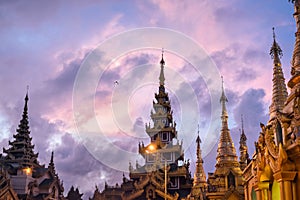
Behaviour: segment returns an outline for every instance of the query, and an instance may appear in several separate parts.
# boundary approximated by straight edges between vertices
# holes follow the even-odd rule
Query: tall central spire
[[[225,94],[224,87],[224,83],[223,76],[221,76],[222,82],[222,94],[220,100],[220,102],[222,106],[222,113],[221,117],[222,123],[222,130],[224,129],[228,129],[228,115],[226,107],[226,102],[228,102],[228,100]]]
[[[229,167],[234,162],[238,163],[237,162],[236,150],[235,149],[234,144],[231,137],[230,132],[228,128],[228,115],[226,107],[226,102],[228,102],[224,89],[224,84],[223,77],[221,77],[222,79],[222,94],[220,100],[220,102],[222,106],[222,113],[221,115],[222,125],[220,138],[218,146],[217,155],[217,162],[216,167],[219,167],[221,163],[222,164],[228,164]]]
[[[160,85],[164,85],[165,78],[164,75],[164,68],[165,62],[163,57],[164,49],[162,49],[162,58],[160,62],[161,66],[161,69],[159,79]]]
[[[287,98],[287,88],[286,88],[284,75],[282,70],[280,58],[282,57],[282,51],[276,40],[275,32],[273,26],[273,44],[270,50],[270,54],[273,60],[273,80],[272,78],[273,83],[272,102],[269,108],[269,110],[270,120],[274,118],[276,116],[276,112],[278,111],[282,111],[285,102]]]

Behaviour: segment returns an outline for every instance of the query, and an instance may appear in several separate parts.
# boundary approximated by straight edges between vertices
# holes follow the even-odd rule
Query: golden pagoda
[[[201,141],[199,134],[199,124],[198,127],[198,135],[196,140],[197,146],[196,157],[197,155],[196,166],[194,174],[193,186],[190,195],[185,199],[190,200],[204,200],[206,199],[207,185],[206,176],[203,165],[203,161],[201,151],[200,145]]]
[[[269,111],[270,118],[267,125],[261,124],[261,131],[258,139],[255,145],[256,150],[249,165],[244,169],[243,174],[245,181],[245,199],[253,200],[268,199],[295,200],[300,198],[300,176],[299,178],[300,165],[300,78],[300,0],[293,0],[295,11],[294,15],[297,27],[296,38],[291,64],[291,74],[292,76],[288,82],[288,86],[290,89],[290,93],[288,96],[280,59],[283,53],[276,40],[273,28],[273,44],[270,51],[270,54],[273,60],[273,85],[272,102]]]
[[[222,111],[221,118],[222,124],[220,136],[218,145],[216,161],[215,169],[214,173],[208,173],[208,181],[207,179],[208,186],[208,190],[205,197],[209,200],[228,199],[243,199],[244,192],[243,189],[242,173],[234,145],[230,133],[228,126],[228,115],[226,107],[226,103],[228,100],[225,94],[223,83],[223,76],[222,79],[222,94],[220,100],[222,107]]]
[[[239,156],[240,162],[239,160],[241,170],[243,171],[246,167],[250,161],[249,155],[248,153],[247,140],[246,133],[245,135],[244,128],[244,123],[242,115],[241,118],[241,122],[242,126],[241,129],[240,142],[239,140],[240,148],[239,146],[240,154],[240,158]]]

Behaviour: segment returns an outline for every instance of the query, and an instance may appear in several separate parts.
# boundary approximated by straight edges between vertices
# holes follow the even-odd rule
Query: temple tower
[[[241,115],[241,122],[242,126],[241,129],[240,142],[239,140],[240,148],[239,146],[240,154],[239,160],[241,170],[243,171],[246,167],[248,163],[249,162],[250,162],[248,151],[247,143],[247,139],[246,135],[244,131],[244,125],[243,118]]]
[[[200,144],[201,144],[201,140],[199,134],[199,124],[198,126],[198,135],[196,140],[197,148],[197,154],[196,169],[195,169],[193,185],[196,186],[196,185],[200,185],[201,188],[206,188],[206,177],[203,165],[203,161],[202,156]]]
[[[201,145],[201,140],[199,134],[199,124],[198,127],[198,135],[196,141],[197,147],[196,156],[197,160],[196,161],[196,165],[194,175],[193,185],[191,193],[187,199],[190,200],[202,200],[206,199],[205,197],[207,189],[206,175],[204,170],[203,163],[202,155],[201,150],[200,143]]]
[[[276,117],[276,113],[278,112],[282,112],[284,105],[288,95],[286,87],[285,80],[280,59],[282,56],[282,51],[276,40],[274,28],[273,29],[273,44],[270,50],[270,54],[273,60],[273,76],[272,83],[273,81],[272,99],[271,106],[270,104],[269,110],[270,120],[274,119]]]
[[[223,83],[223,76],[222,79],[222,94],[220,100],[220,102],[222,106],[222,111],[221,118],[222,124],[220,137],[217,152],[217,154],[216,161],[217,159],[216,168],[217,171],[224,166],[230,167],[234,166],[238,166],[237,156],[236,154],[236,150],[230,134],[230,131],[228,127],[228,115],[227,111],[226,104],[228,100],[225,94]]]
[[[13,141],[9,141],[9,149],[3,149],[4,156],[0,155],[0,166],[1,170],[6,172],[6,174],[10,181],[9,187],[16,193],[19,199],[51,199],[64,200],[63,192],[64,190],[62,183],[59,178],[55,170],[53,159],[53,153],[52,151],[50,162],[48,168],[45,167],[45,165],[40,165],[38,161],[38,154],[34,154],[34,145],[31,143],[32,139],[30,135],[28,116],[28,91],[25,97],[25,102],[23,111],[22,118],[18,127],[16,131],[17,133],[13,135],[14,139]]]
[[[176,123],[173,120],[173,112],[171,108],[171,103],[168,94],[165,90],[165,79],[164,72],[165,62],[162,53],[162,57],[160,63],[159,86],[158,93],[155,94],[155,101],[153,101],[153,109],[150,114],[153,123],[152,127],[150,123],[146,124],[146,132],[149,136],[150,140],[150,144],[146,146],[143,144],[139,145],[139,153],[145,158],[146,166],[151,167],[155,167],[163,168],[165,160],[168,164],[175,163],[179,159],[183,160],[183,155],[182,146],[179,144],[173,144],[173,139],[177,139]],[[148,170],[153,170],[152,168]]]
[[[215,173],[208,173],[208,191],[206,195],[208,199],[226,199],[230,198],[243,199],[243,192],[244,194],[242,183],[242,174],[236,153],[236,150],[233,143],[228,126],[228,115],[227,111],[226,104],[228,100],[225,94],[223,80],[222,76],[222,92],[221,96],[220,101],[222,107],[221,118],[222,123],[220,136],[218,145],[215,169]]]
[[[295,17],[297,25],[296,41],[292,61],[292,76],[287,85],[291,88],[291,93],[287,98],[287,90],[285,84],[284,76],[282,71],[280,59],[282,55],[282,51],[275,39],[274,27],[273,30],[273,44],[270,51],[270,54],[273,60],[273,80],[272,100],[269,111],[270,118],[266,126],[261,123],[261,131],[255,146],[256,150],[249,165],[244,169],[243,176],[245,179],[245,199],[278,199],[293,200],[300,199],[296,191],[300,189],[300,179],[296,176],[300,170],[299,166],[300,152],[300,141],[299,137],[300,123],[300,95],[299,91],[300,83],[300,57],[299,6],[299,2],[295,0]]]
[[[177,135],[176,124],[173,119],[173,112],[171,106],[171,102],[165,88],[165,62],[162,51],[162,57],[160,63],[159,84],[158,91],[155,95],[155,99],[152,104],[153,108],[151,111],[150,115],[152,122],[145,125],[145,130],[149,137],[149,144],[145,145],[142,141],[138,144],[139,153],[145,160],[145,164],[141,165],[136,162],[135,167],[130,163],[129,166],[129,179],[123,177],[123,183],[119,186],[110,186],[106,185],[104,191],[99,194],[100,199],[108,199],[117,197],[123,199],[135,199],[140,200],[149,199],[159,199],[157,200],[168,199],[173,200],[185,198],[190,194],[193,184],[189,169],[190,161],[184,161],[184,154],[181,143],[177,140]]]
[[[34,152],[34,145],[31,144],[32,139],[30,136],[29,124],[28,119],[28,93],[27,91],[25,98],[25,102],[22,117],[15,135],[13,135],[14,139],[12,142],[10,140],[9,143],[10,147],[7,149],[3,148],[3,152],[7,154],[5,157],[4,161],[6,164],[10,164],[14,166],[18,166],[18,168],[23,169],[21,168],[25,169],[35,167],[40,167],[39,163],[37,159],[38,157],[38,152],[36,155]]]

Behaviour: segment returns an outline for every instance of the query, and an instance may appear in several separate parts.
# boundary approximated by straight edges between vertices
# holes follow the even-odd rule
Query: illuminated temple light
[[[29,167],[27,167],[23,169],[23,172],[27,175],[31,175],[32,173],[32,169]]]

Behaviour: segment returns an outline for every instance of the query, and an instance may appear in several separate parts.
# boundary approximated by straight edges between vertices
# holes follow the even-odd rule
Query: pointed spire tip
[[[244,123],[243,114],[241,114],[241,127],[240,132],[241,130],[241,135],[245,135],[244,130]]]
[[[162,48],[162,57],[160,63],[160,64],[164,65],[165,63],[163,56],[164,52],[164,48]]]
[[[244,123],[243,118],[243,114],[241,114],[241,124],[243,130],[244,128]]]
[[[159,81],[160,85],[164,85],[165,78],[164,75],[164,68],[165,62],[163,58],[164,49],[162,49],[162,58],[160,62],[161,66],[160,76],[159,77]]]
[[[54,152],[52,150],[51,156],[50,163],[54,163]]]
[[[270,54],[272,59],[274,59],[274,63],[280,63],[280,59],[283,55],[282,50],[276,41],[276,38],[275,29],[273,26],[272,30],[273,38],[273,44],[270,50]]]
[[[227,102],[228,102],[228,100],[225,94],[224,85],[224,81],[223,76],[221,76],[222,82],[222,93],[221,97],[220,102],[224,102],[222,101]]]
[[[28,84],[26,88],[26,92],[25,101],[27,102],[29,98],[28,99],[29,86]]]
[[[198,128],[197,135],[198,133],[196,141],[197,143],[201,143],[202,142],[200,136],[199,132],[200,132],[199,124],[198,123]]]

